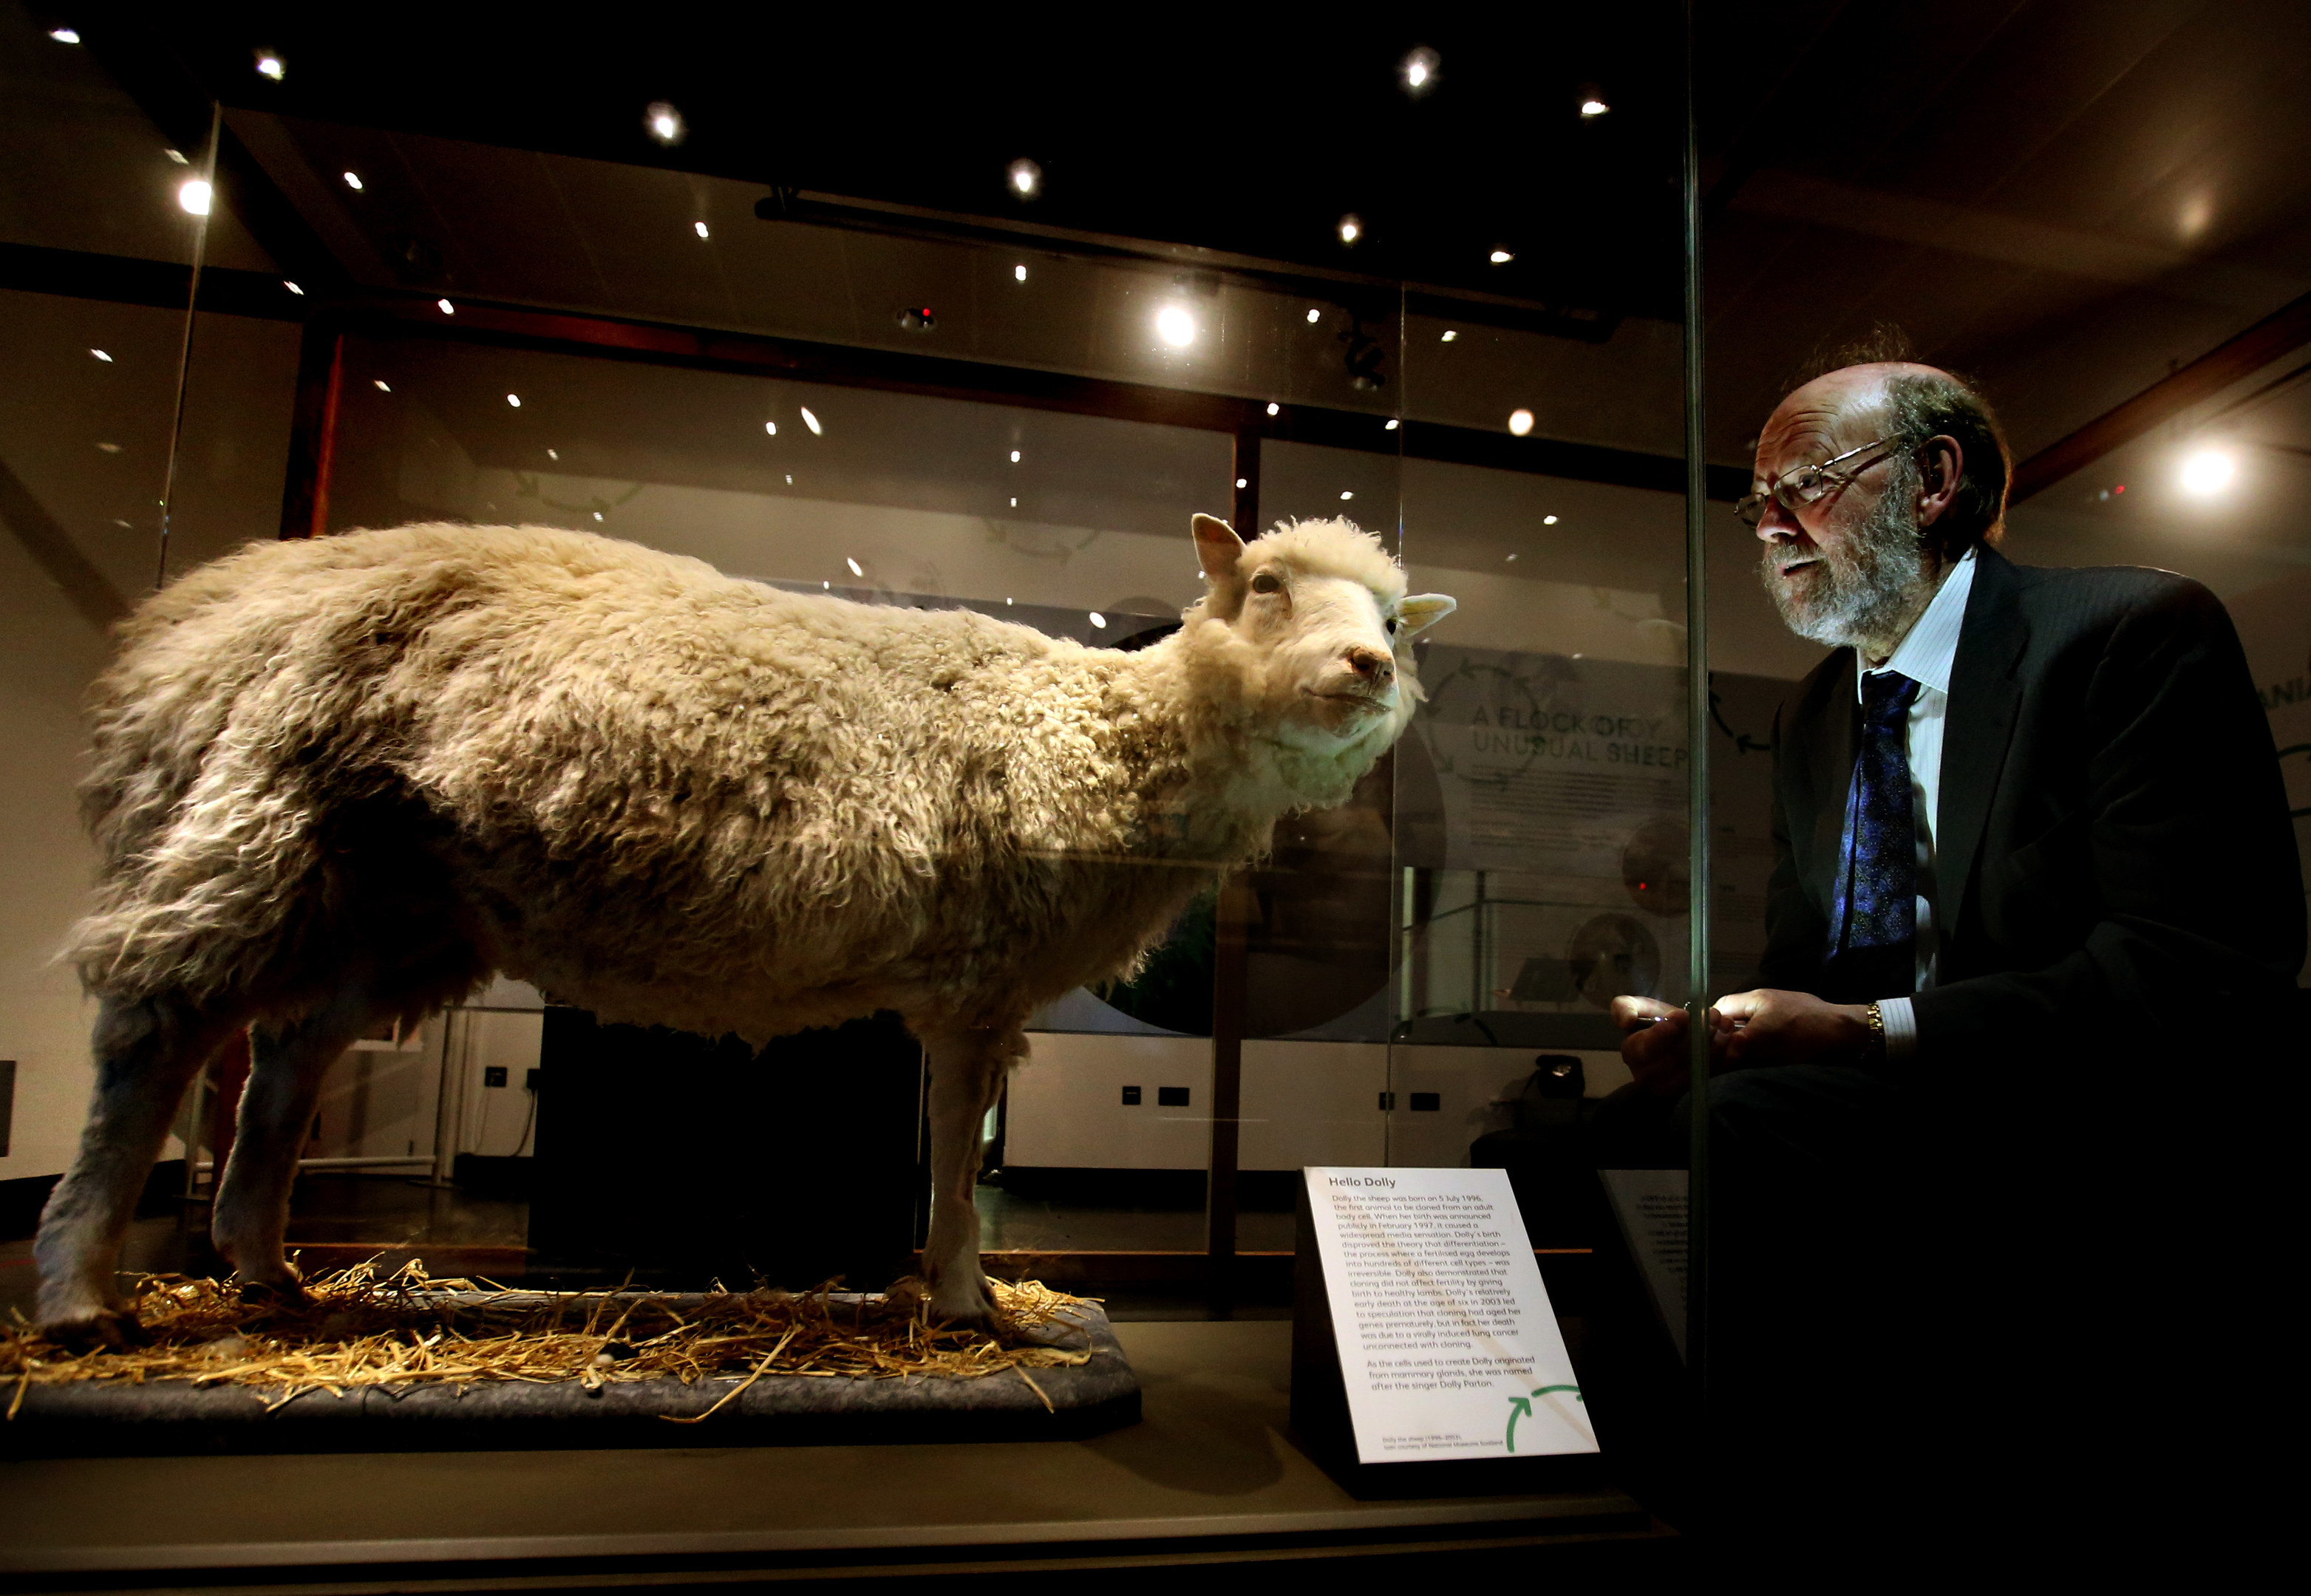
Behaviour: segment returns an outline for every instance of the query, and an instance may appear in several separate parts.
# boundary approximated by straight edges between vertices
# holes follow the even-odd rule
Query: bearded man
[[[1737,509],[1762,543],[1760,579],[1792,630],[1836,650],[1793,690],[1775,722],[1773,870],[1761,988],[1717,999],[1710,1012],[1714,1300],[1722,1388],[1777,1392],[1784,1443],[1836,1461],[1837,1487],[1866,1492],[1885,1477],[1848,1465],[1951,1419],[1925,1391],[1967,1388],[1967,1443],[1991,1447],[2036,1402],[2035,1435],[2091,1447],[2109,1397],[2153,1365],[2200,1368],[2164,1325],[2119,1326],[2145,1278],[2220,1297],[2229,1269],[2203,1266],[2241,1226],[2205,1208],[2215,1153],[2245,1158],[2251,1133],[2220,1106],[2268,1076],[2306,946],[2302,880],[2274,747],[2231,623],[2215,597],[2189,579],[2149,569],[2029,569],[1998,553],[2010,466],[1996,419],[1975,389],[1943,371],[1894,359],[1831,369],[1788,394],[1759,435],[1753,492]],[[1684,1012],[1646,999],[1618,999],[1625,1058],[1661,1125],[1685,1090],[1689,1030]]]

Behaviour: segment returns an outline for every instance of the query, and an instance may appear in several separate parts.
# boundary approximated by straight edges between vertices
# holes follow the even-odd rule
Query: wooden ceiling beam
[[[2019,503],[2147,433],[2167,420],[2208,399],[2311,341],[2311,293],[2295,300],[2199,358],[2028,458],[2017,467],[2009,497],[2009,504]]]

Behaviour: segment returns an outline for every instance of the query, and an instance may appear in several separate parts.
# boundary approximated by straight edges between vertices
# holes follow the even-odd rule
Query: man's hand
[[[1683,1008],[1652,999],[1625,995],[1614,999],[1610,1013],[1626,1035],[1620,1051],[1637,1084],[1650,1095],[1674,1097],[1688,1089],[1690,1020]],[[1713,1061],[1723,1053],[1726,1035],[1716,1015],[1711,1014]]]
[[[1804,992],[1759,990],[1720,998],[1712,1007],[1712,1018],[1728,1026],[1724,1052],[1728,1068],[1800,1064],[1854,1065],[1867,1058],[1873,1040],[1866,1005],[1832,1005]]]

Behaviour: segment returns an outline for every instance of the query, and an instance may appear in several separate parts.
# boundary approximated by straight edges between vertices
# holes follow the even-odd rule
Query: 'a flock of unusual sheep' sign
[[[1599,1447],[1505,1172],[1496,1169],[1309,1168],[1304,1171],[1312,1229],[1324,1280],[1358,1461],[1365,1464],[1594,1452]]]

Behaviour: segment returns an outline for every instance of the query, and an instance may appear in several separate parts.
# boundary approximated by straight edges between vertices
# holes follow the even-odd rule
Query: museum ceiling
[[[1659,456],[1677,451],[1678,7],[1427,12],[1417,37],[1277,21],[1200,29],[1153,15],[1090,39],[1040,17],[941,25],[684,20],[549,29],[501,13],[400,9],[390,21],[310,8],[212,7],[170,22],[88,6],[77,61],[40,54],[49,13],[8,7],[9,136],[57,155],[0,175],[0,239],[158,260],[182,250],[181,227],[94,197],[168,178],[153,150],[218,98],[249,181],[222,183],[211,265],[379,292],[456,294],[1328,406],[1496,429],[1513,407],[1533,410],[1537,434]],[[2020,456],[2053,445],[2311,291],[2311,10],[2282,1],[1977,0],[1862,5],[1819,1],[1698,8],[1713,460],[1736,465],[1786,370],[1810,348],[1896,321],[1928,358],[1975,372],[2000,399]],[[2176,415],[2252,450],[2261,484],[2226,533],[2275,550],[2311,543],[2294,506],[2311,484],[2311,419],[2290,345]],[[2048,488],[2041,510],[2116,520],[2172,510],[2149,484],[2177,443],[2173,422]],[[1234,328],[1225,348],[1176,357],[1117,333],[1177,283]],[[1353,388],[1340,353],[1368,337],[1392,387]],[[653,139],[643,109],[678,107],[680,142]],[[1007,186],[1019,159],[1039,168],[1032,200]],[[1434,52],[1418,94],[1405,81],[1416,46]],[[902,327],[897,310],[935,306],[935,328]],[[1400,318],[1385,283],[1421,290]]]

